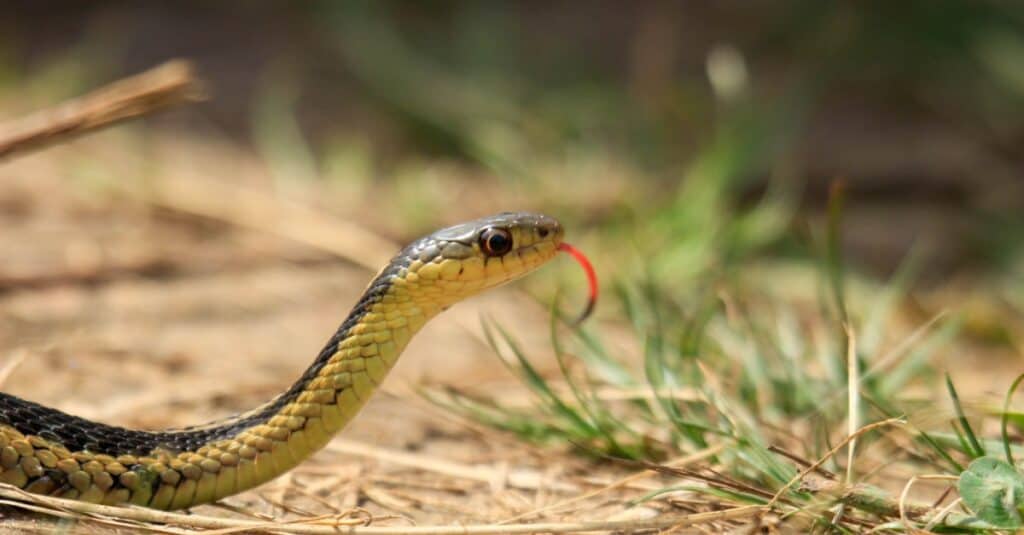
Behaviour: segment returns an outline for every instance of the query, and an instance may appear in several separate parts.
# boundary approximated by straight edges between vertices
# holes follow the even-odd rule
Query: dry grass
[[[11,260],[0,265],[0,381],[5,391],[81,415],[120,425],[155,428],[193,424],[252,407],[284,389],[300,373],[399,240],[386,237],[402,233],[390,224],[401,210],[362,206],[358,196],[342,195],[322,183],[289,184],[285,194],[262,163],[223,144],[151,136],[146,151],[135,151],[129,135],[109,132],[11,162],[0,169],[0,240]],[[344,434],[295,470],[257,489],[184,513],[165,513],[136,508],[106,507],[28,495],[9,487],[0,487],[4,528],[12,531],[212,533],[560,533],[606,531],[704,531],[801,529],[809,521],[797,507],[739,506],[685,489],[646,497],[673,485],[702,486],[718,466],[706,464],[728,446],[720,442],[655,467],[582,460],[563,446],[540,448],[457,417],[423,401],[409,386],[427,380],[449,386],[484,385],[507,407],[528,405],[521,387],[506,387],[509,379],[483,344],[478,319],[482,312],[494,313],[531,353],[549,354],[546,312],[516,290],[505,290],[457,307],[431,324],[413,343],[389,383]],[[834,448],[818,460],[796,456],[807,421],[772,434],[790,438],[778,447],[802,470],[790,484],[821,498],[821,508],[864,501],[849,473],[845,484],[821,467],[854,439],[892,421],[862,427],[852,418],[844,432],[831,438]],[[897,489],[917,475],[899,461],[912,453],[908,434],[894,431],[858,450],[858,479]],[[924,486],[900,500],[877,504],[885,515],[919,519],[942,514],[943,495],[932,508],[908,500],[937,497],[943,486]],[[453,221],[491,210],[489,185],[467,181],[459,188],[460,202],[445,216]],[[594,398],[612,404],[653,397],[694,400],[699,391],[599,388]]]
[[[445,526],[418,526],[405,524],[394,526],[370,525],[380,523],[362,509],[356,508],[334,514],[308,515],[289,521],[267,521],[161,512],[142,508],[105,506],[32,495],[6,485],[0,485],[0,504],[31,512],[76,521],[86,527],[90,524],[117,529],[135,530],[174,534],[188,533],[197,530],[218,534],[263,531],[300,534],[328,534],[337,533],[389,535],[443,535],[452,534],[485,535],[507,533],[574,533],[625,530],[631,531],[672,528],[677,529],[698,524],[710,528],[721,529],[731,521],[746,519],[766,513],[768,508],[760,506],[741,506],[699,513],[681,514],[660,514],[638,519],[613,519],[598,521],[474,524],[461,524]]]
[[[81,415],[123,425],[158,428],[199,422],[252,406],[282,389],[301,371],[365,284],[371,266],[357,253],[366,242],[347,241],[351,224],[317,210],[279,201],[257,177],[239,185],[177,174],[157,175],[144,190],[116,185],[97,196],[75,184],[64,165],[103,147],[115,132],[9,163],[0,172],[4,244],[18,261],[0,266],[0,342],[6,391]],[[413,381],[459,378],[466,385],[502,376],[473,335],[481,309],[523,310],[537,305],[509,290],[460,307],[436,321],[413,345],[385,394],[379,395],[347,432],[312,459],[276,481],[213,506],[199,507],[187,514],[167,514],[143,509],[102,507],[28,495],[8,487],[2,488],[5,528],[14,531],[136,532],[140,530],[177,533],[199,530],[210,532],[365,533],[492,533],[573,532],[680,527],[697,523],[712,529],[745,523],[762,514],[760,508],[736,508],[678,493],[635,507],[632,501],[665,485],[664,475],[586,462],[556,452],[542,451],[437,410],[402,386]],[[522,331],[544,331],[541,313],[507,319]],[[284,227],[245,214],[268,208],[297,224]],[[224,159],[226,169],[248,165]]]
[[[213,223],[146,209],[150,198],[138,198],[103,216],[103,224],[91,225],[89,201],[66,196],[53,182],[21,180],[39,160],[29,158],[5,168],[4,202],[34,204],[40,199],[80,207],[64,213],[86,212],[46,230],[45,214],[12,215],[7,242],[23,260],[46,255],[36,244],[71,252],[82,240],[113,240],[103,250],[137,250],[136,254],[169,267],[157,278],[110,264],[121,260],[103,254],[80,265],[72,252],[70,265],[52,264],[46,281],[24,289],[12,284],[0,298],[5,390],[82,415],[126,425],[158,427],[193,423],[256,404],[286,386],[301,370],[365,283],[367,271],[332,262],[333,254],[300,248],[233,221]],[[338,439],[316,457],[275,482],[226,501],[226,506],[198,508],[193,514],[165,516],[141,509],[95,508],[3,490],[10,526],[31,529],[74,520],[78,529],[148,529],[171,532],[193,529],[273,529],[294,532],[325,532],[328,524],[365,526],[372,517],[372,532],[403,533],[412,525],[453,522],[481,524],[480,533],[497,532],[487,522],[528,513],[536,521],[568,518],[533,512],[539,508],[595,489],[594,484],[567,470],[585,471],[574,462],[556,462],[495,434],[427,414],[418,396],[379,396],[346,434],[363,440]],[[407,360],[431,360],[435,369],[441,356],[428,349],[447,337],[465,338],[464,326],[477,312],[467,311],[424,334],[428,342],[414,345]],[[587,500],[596,520],[623,512],[628,501],[646,490],[619,491]],[[137,226],[167,238],[148,240],[109,230]],[[392,390],[419,374],[413,365],[396,377]],[[588,526],[574,521],[544,529],[578,531]],[[449,344],[450,351],[473,355],[471,344]],[[207,259],[209,270],[186,266],[191,259]],[[608,526],[625,526],[634,520],[609,520]],[[444,534],[454,528],[421,531]],[[346,236],[330,229],[321,235]],[[657,519],[658,525],[669,525],[671,519]],[[448,373],[456,367],[439,363]]]
[[[111,277],[92,277],[93,285],[54,272],[53,283],[25,290],[10,288],[0,299],[0,344],[8,356],[2,369],[7,391],[77,413],[124,425],[158,427],[195,423],[254,405],[285,387],[300,371],[368,278],[368,271],[331,260],[345,256],[330,248],[297,247],[256,225],[241,224],[229,217],[195,219],[160,210],[150,211],[151,197],[123,197],[114,211],[103,211],[103,225],[90,225],[92,198],[80,199],[46,181],[18,180],[40,162],[29,159],[6,168],[8,183],[19,185],[0,193],[0,201],[32,198],[78,207],[55,235],[70,249],[94,232],[101,236],[107,229],[140,225],[166,239],[144,240],[114,232],[112,250],[145,249],[138,254],[172,267],[160,278],[123,270]],[[581,460],[562,449],[538,449],[439,410],[402,386],[419,380],[429,366],[434,378],[474,385],[500,377],[482,346],[465,336],[481,310],[518,296],[505,292],[487,301],[468,303],[439,318],[410,349],[386,393],[377,397],[348,430],[313,458],[276,481],[211,506],[201,506],[186,514],[97,506],[31,496],[10,488],[0,488],[9,528],[28,531],[50,529],[89,532],[153,532],[398,533],[512,533],[682,529],[697,524],[704,531],[719,532],[739,526],[773,526],[779,519],[762,506],[737,507],[686,491],[670,492],[637,506],[637,499],[687,480],[687,472],[668,472]],[[701,466],[725,447],[721,444],[663,464],[676,469]],[[506,318],[522,332],[546,330],[541,313],[525,318]],[[654,393],[607,388],[597,392],[604,400],[623,401]],[[312,234],[346,236],[332,231],[332,217],[305,218]],[[46,212],[14,216],[30,237]],[[493,389],[511,406],[525,403],[520,389]],[[13,240],[23,257],[31,257],[43,240]],[[114,259],[101,256],[88,267],[102,273]],[[842,487],[828,481],[821,494],[843,494]],[[876,447],[869,457],[881,463],[889,450]],[[206,259],[206,270],[187,265],[196,258]],[[459,353],[477,358],[464,362],[451,357]],[[810,474],[824,458],[802,471]],[[845,444],[841,436],[833,454]]]

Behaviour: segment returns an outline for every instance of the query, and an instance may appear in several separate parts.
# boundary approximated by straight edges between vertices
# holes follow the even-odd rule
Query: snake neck
[[[234,422],[216,426],[217,433],[223,440],[209,441],[251,456],[256,448],[256,465],[264,456],[270,459],[262,465],[274,468],[260,477],[256,484],[280,474],[321,448],[355,416],[381,384],[411,339],[427,321],[446,308],[448,299],[442,301],[439,293],[424,290],[426,284],[410,292],[407,266],[398,265],[390,268],[378,276],[314,362],[290,389],[273,401]]]
[[[271,404],[277,406],[265,425],[293,430],[321,425],[326,436],[340,431],[367,401],[381,384],[413,336],[431,318],[441,311],[441,305],[419,301],[400,301],[390,292],[381,300],[368,306],[358,306],[354,312],[355,320],[346,320],[338,334],[292,388]],[[257,433],[260,429],[257,425],[250,430]]]
[[[37,493],[111,504],[126,502],[161,509],[178,509],[217,500],[256,486],[285,472],[322,447],[357,414],[386,376],[411,338],[427,321],[460,296],[433,291],[429,281],[417,282],[417,274],[409,272],[409,263],[394,262],[374,280],[352,311],[301,378],[286,392],[258,409],[210,424],[163,432],[136,431],[92,422],[0,392],[0,481]]]
[[[209,502],[249,489],[286,472],[323,446],[354,417],[379,386],[415,333],[431,318],[455,302],[525,274],[553,257],[562,230],[555,221],[529,214],[506,214],[444,229],[408,245],[376,276],[351,312],[304,374],[282,395],[252,411],[201,426],[158,432],[127,429],[94,422],[0,392],[0,481],[36,493],[110,504],[129,503],[161,509],[179,509]],[[494,255],[489,241],[481,242],[487,231],[504,238],[505,244],[518,243],[520,248]]]

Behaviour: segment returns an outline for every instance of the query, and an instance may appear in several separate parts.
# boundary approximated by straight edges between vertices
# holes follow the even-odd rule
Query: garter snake
[[[562,241],[563,229],[555,219],[539,214],[505,213],[439,230],[406,246],[376,275],[354,307],[314,361],[288,390],[256,409],[204,425],[161,431],[134,430],[94,422],[0,392],[0,480],[30,492],[105,504],[128,503],[160,509],[178,509],[211,502],[256,486],[288,471],[323,446],[354,417],[383,380],[413,335],[432,317],[458,301],[531,272],[563,249],[577,257],[591,276],[591,304],[596,296],[591,268],[576,250]]]

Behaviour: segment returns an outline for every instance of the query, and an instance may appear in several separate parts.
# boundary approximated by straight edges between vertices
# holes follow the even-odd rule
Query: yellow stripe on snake
[[[560,249],[578,254],[563,241],[561,224],[547,216],[525,213],[505,213],[440,230],[407,246],[375,277],[348,316],[312,364],[289,390],[255,410],[205,425],[165,431],[132,430],[93,422],[0,392],[0,480],[31,492],[106,504],[130,503],[160,509],[178,509],[211,502],[248,489],[281,475],[321,448],[357,414],[386,376],[413,335],[431,318],[456,302],[526,274],[550,260]]]

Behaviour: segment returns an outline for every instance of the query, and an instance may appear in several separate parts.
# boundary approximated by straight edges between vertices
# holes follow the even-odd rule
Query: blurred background
[[[187,274],[238,276],[253,267],[285,260],[290,269],[374,265],[396,245],[443,225],[507,209],[540,210],[563,219],[571,239],[591,254],[606,284],[643,279],[687,297],[751,266],[768,266],[753,282],[759,289],[814,296],[813,267],[824,249],[824,221],[831,183],[845,185],[841,246],[850,276],[883,281],[908,261],[914,265],[911,285],[922,290],[910,306],[921,317],[950,306],[972,308],[965,324],[983,342],[1010,349],[1024,302],[1020,282],[1024,264],[1024,151],[1024,8],[1003,2],[646,2],[626,9],[618,2],[50,2],[12,1],[0,22],[0,116],[12,119],[175,57],[194,60],[211,99],[6,164],[0,209],[5,257],[0,270],[0,289],[9,294],[28,287],[66,293],[67,282],[101,288],[121,280],[180,281]],[[532,295],[548,296],[557,283],[581,288],[576,271],[527,282]],[[29,327],[7,336],[10,344],[47,341],[48,325]],[[294,298],[295,277],[287,276],[266,307]],[[58,310],[84,310],[58,300],[37,312],[49,322]],[[342,245],[354,227],[381,241]],[[301,214],[260,212],[266,200],[294,207]],[[308,210],[333,222],[307,231],[291,223],[314,221]],[[336,319],[338,294],[322,305]],[[134,298],[143,309],[155,298],[145,292]],[[160,342],[190,355],[164,333]]]
[[[927,244],[929,276],[1005,267],[1019,255],[1024,203],[1020,145],[1024,136],[1023,10],[1003,2],[649,2],[626,10],[616,2],[174,2],[14,2],[8,3],[0,28],[0,75],[7,116],[49,104],[175,56],[193,59],[209,85],[209,102],[173,112],[153,123],[182,136],[213,137],[257,154],[279,182],[319,181],[373,205],[374,225],[404,237],[469,214],[523,206],[552,211],[578,225],[626,224],[647,228],[653,212],[666,215],[696,194],[716,213],[762,203],[767,192],[790,201],[785,215],[820,213],[830,182],[842,178],[848,187],[847,245],[857,252],[851,261],[878,274],[891,270],[915,243]],[[800,232],[787,217],[760,231],[759,244],[780,253]],[[381,187],[395,190],[388,195],[370,195]]]
[[[859,357],[865,403],[861,424],[907,413],[918,428],[947,431],[953,377],[964,400],[1002,399],[1024,352],[1024,4],[994,1],[871,1],[501,2],[497,1],[93,2],[11,0],[0,15],[0,125],[174,58],[192,60],[210,98],[0,163],[0,387],[9,392],[108,423],[156,428],[192,424],[254,406],[279,392],[298,376],[377,270],[401,244],[447,224],[506,210],[537,210],[562,219],[570,241],[591,256],[605,290],[594,319],[571,335],[571,360],[553,346],[552,301],[569,310],[583,300],[584,277],[565,259],[512,286],[455,307],[428,326],[345,437],[472,463],[522,459],[523,446],[448,421],[453,414],[559,448],[581,443],[611,454],[655,459],[700,450],[728,435],[749,444],[783,444],[812,460],[846,437],[847,358]],[[930,441],[890,446],[882,438],[858,471],[875,475],[903,456],[913,471],[885,475],[897,492],[911,476],[953,458]],[[393,471],[323,454],[309,466],[334,475],[344,465],[359,476],[319,487],[344,506],[366,504],[363,474]],[[458,493],[445,515],[428,505],[421,514],[378,500],[379,510],[427,521],[499,517],[485,492]],[[767,467],[752,475],[730,445],[737,473],[776,493],[789,479],[792,466],[760,450]],[[481,317],[494,319],[523,349],[503,367],[481,329]],[[424,404],[422,382],[442,383],[444,401]],[[665,386],[696,397],[661,400]],[[549,453],[528,452],[547,471]],[[977,428],[994,437],[993,417]],[[468,396],[448,388],[476,387]]]

